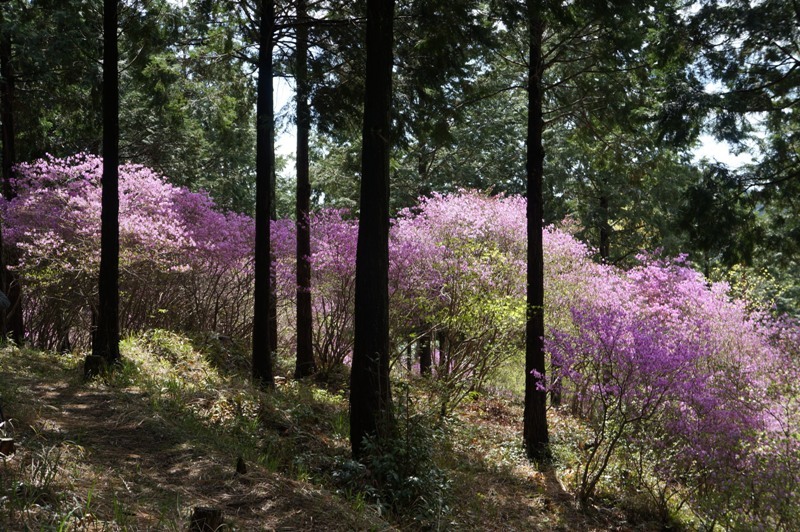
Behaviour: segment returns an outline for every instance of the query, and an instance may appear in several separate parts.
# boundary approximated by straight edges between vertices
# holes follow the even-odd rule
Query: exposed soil
[[[72,506],[71,515],[61,517],[68,530],[142,530],[187,529],[194,506],[221,508],[227,528],[239,530],[388,530],[391,526],[366,511],[358,513],[332,495],[310,484],[296,481],[269,471],[258,464],[247,463],[247,474],[236,473],[237,456],[215,452],[208,445],[183,439],[178,431],[172,430],[170,420],[149,413],[147,396],[141,393],[104,390],[102,384],[87,385],[81,382],[77,370],[70,370],[61,382],[34,380],[36,372],[13,375],[4,372],[5,384],[18,391],[14,406],[5,400],[4,415],[14,419],[17,453],[0,466],[0,471],[8,477],[19,478],[18,497],[32,496],[33,489],[41,492],[25,511],[10,512],[0,517],[0,529],[21,530],[58,527],[44,516],[56,500],[65,508]],[[45,482],[34,471],[41,467],[53,468],[55,477]],[[15,412],[15,405],[24,404],[24,408]]]
[[[237,472],[237,450],[223,446],[212,430],[187,430],[186,419],[163,413],[146,392],[134,387],[83,382],[78,360],[22,350],[10,357],[5,349],[0,355],[0,397],[5,415],[14,419],[15,456],[0,462],[0,530],[187,530],[194,507],[207,507],[222,510],[225,530],[417,530],[411,519],[381,517],[371,503],[331,492],[317,484],[296,480],[254,460],[261,453],[256,449],[246,464],[246,474]],[[460,410],[443,466],[451,483],[450,510],[434,530],[547,531],[661,530],[661,524],[629,515],[612,504],[588,512],[578,511],[573,497],[554,471],[540,472],[519,455],[521,407],[515,399],[489,396],[465,403]],[[264,430],[274,430],[276,441],[325,456],[331,434],[323,429],[339,412],[319,409],[319,418],[305,426],[274,426],[275,420],[262,420]],[[556,411],[552,413],[553,432],[567,434],[570,430]],[[208,419],[195,421],[206,426]]]

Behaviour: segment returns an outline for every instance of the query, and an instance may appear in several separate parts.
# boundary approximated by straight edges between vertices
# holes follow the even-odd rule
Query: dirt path
[[[311,485],[288,479],[255,464],[247,464],[248,472],[243,475],[235,471],[237,456],[214,451],[212,446],[188,440],[174,424],[148,408],[148,396],[140,392],[105,389],[102,384],[83,384],[73,370],[57,381],[46,380],[46,376],[59,373],[23,372],[2,374],[4,387],[16,390],[15,403],[26,405],[15,414],[6,400],[6,416],[16,417],[17,454],[3,467],[7,476],[16,475],[21,492],[37,490],[39,494],[31,504],[0,517],[0,528],[8,527],[12,530],[39,529],[44,522],[64,521],[73,530],[186,530],[193,507],[204,506],[221,509],[230,530],[338,530],[385,529],[384,525],[370,516],[359,515],[329,494]],[[48,507],[61,515],[47,516]]]

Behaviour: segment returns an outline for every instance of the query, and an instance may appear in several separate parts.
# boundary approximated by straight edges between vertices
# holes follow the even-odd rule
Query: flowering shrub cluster
[[[524,347],[524,284],[525,260],[524,219],[516,216],[525,209],[521,198],[493,198],[474,192],[466,192],[457,196],[424,198],[416,209],[400,212],[391,229],[389,285],[393,349],[399,362],[405,364],[424,338],[431,349],[431,374],[441,385],[443,408],[449,409],[471,389],[479,387],[494,370]],[[311,215],[312,296],[314,317],[314,346],[318,367],[328,369],[348,361],[352,347],[355,260],[358,223],[342,210],[326,210]],[[294,279],[294,231],[290,225],[274,246],[279,299],[293,301],[296,289]],[[411,360],[410,367],[418,369],[420,364]]]
[[[355,262],[358,225],[346,210],[325,210],[310,216],[312,288],[313,345],[317,368],[323,372],[328,372],[350,361],[353,344],[353,310],[355,290]],[[281,313],[281,321],[290,324],[285,329],[289,334],[280,335],[283,343],[294,347],[294,311],[297,291],[295,270],[296,243],[295,222],[287,220],[282,220],[272,224],[280,231],[273,230],[273,249],[276,273],[276,288],[278,300],[286,302],[285,311]]]
[[[571,322],[551,323],[545,340],[563,392],[570,400],[573,413],[586,420],[590,430],[578,485],[579,495],[585,502],[593,493],[614,455],[634,465],[645,460],[652,468],[649,475],[637,469],[638,488],[645,488],[661,506],[683,492],[707,527],[717,522],[736,528],[792,528],[800,522],[800,501],[794,488],[800,481],[800,434],[798,430],[798,324],[748,311],[742,302],[728,298],[726,285],[710,285],[680,257],[672,261],[642,257],[642,264],[627,272],[599,265],[588,280],[589,289],[568,305]]]
[[[794,321],[769,315],[733,298],[724,284],[710,284],[681,257],[673,260],[643,256],[639,266],[627,271],[591,261],[591,251],[565,230],[549,227],[544,231],[546,346],[551,358],[550,382],[543,382],[587,427],[576,488],[585,503],[608,476],[649,494],[665,511],[669,500],[685,499],[710,529],[715,522],[737,529],[791,529],[800,527],[800,329]],[[390,247],[391,326],[395,366],[423,373],[438,387],[441,410],[445,412],[503,368],[522,378],[525,310],[525,200],[518,197],[492,197],[474,191],[447,196],[435,195],[398,214],[392,225]],[[146,168],[128,164],[120,168],[121,325],[126,332],[149,328],[214,331],[248,341],[251,327],[253,221],[245,216],[219,212],[207,195],[172,186]],[[29,340],[48,349],[88,343],[96,296],[99,255],[101,160],[81,154],[69,159],[48,159],[18,167],[14,200],[0,202],[9,259],[24,284]],[[310,216],[315,355],[318,367],[328,371],[349,362],[353,339],[353,308],[357,222],[344,211],[324,210]],[[294,352],[295,222],[281,219],[271,225],[280,324],[279,351]]]
[[[391,232],[390,257],[392,336],[398,344],[416,339],[418,347],[431,344],[431,373],[439,383],[441,410],[448,411],[471,390],[479,388],[494,371],[524,350],[525,252],[525,235],[524,200],[518,197],[493,198],[476,192],[463,192],[452,196],[435,195],[421,200],[419,206],[399,213]]]
[[[148,169],[137,165],[123,165],[120,169],[120,317],[122,330],[133,331],[149,327],[218,330],[231,334],[243,334],[251,324],[247,322],[251,274],[250,261],[253,237],[252,221],[245,216],[217,211],[207,195],[172,186]],[[72,344],[87,345],[96,303],[97,275],[99,269],[100,213],[102,162],[98,157],[82,154],[66,159],[50,158],[18,166],[14,186],[16,198],[0,203],[5,242],[11,252],[9,264],[16,268],[25,287],[25,311],[30,342],[46,348],[67,348]]]

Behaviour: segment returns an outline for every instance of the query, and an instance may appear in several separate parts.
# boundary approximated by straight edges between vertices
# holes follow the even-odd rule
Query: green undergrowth
[[[626,493],[625,488],[608,482],[594,511],[578,511],[572,494],[582,456],[580,423],[554,409],[550,415],[556,467],[543,472],[528,464],[520,443],[522,411],[518,394],[471,393],[453,414],[441,419],[439,403],[419,377],[394,381],[396,430],[391,441],[368,441],[361,461],[351,459],[346,373],[327,375],[325,381],[291,379],[292,360],[277,360],[275,390],[263,391],[249,383],[249,353],[229,340],[211,335],[190,337],[156,329],[127,339],[121,343],[122,363],[107,377],[85,384],[81,378],[82,354],[57,354],[10,347],[0,348],[0,398],[7,415],[12,409],[19,451],[13,459],[0,462],[0,529],[27,529],[80,530],[92,524],[98,530],[185,529],[188,517],[186,507],[172,489],[134,485],[147,476],[135,470],[117,474],[124,482],[108,478],[108,466],[86,459],[98,455],[102,437],[77,430],[77,437],[65,438],[66,429],[50,427],[58,399],[70,393],[103,399],[97,416],[110,416],[109,445],[116,430],[144,431],[151,447],[134,453],[162,453],[167,462],[182,452],[189,463],[214,456],[208,475],[218,475],[217,485],[253,481],[254,471],[296,484],[298,491],[316,490],[347,510],[349,518],[330,521],[335,529],[486,530],[603,530],[622,522],[638,530],[681,529],[668,505],[658,511],[644,493]],[[294,492],[282,494],[288,506],[321,505],[322,494],[293,503]],[[233,472],[239,457],[250,471],[239,479]],[[229,528],[247,530],[248,523],[228,520]],[[293,513],[281,523],[293,525]],[[125,489],[139,497],[121,496]]]

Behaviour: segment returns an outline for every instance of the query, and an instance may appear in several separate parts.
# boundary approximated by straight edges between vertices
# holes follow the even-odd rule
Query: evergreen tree
[[[99,301],[96,328],[93,335],[92,356],[87,357],[84,369],[86,376],[91,376],[104,367],[120,360],[119,345],[119,193],[118,189],[119,173],[119,114],[117,20],[117,0],[105,0],[103,16],[103,157],[101,232],[101,255],[99,279]]]
[[[2,194],[8,201],[14,197],[11,182],[13,175],[13,166],[16,161],[14,115],[15,111],[15,80],[12,63],[12,49],[11,32],[5,26],[5,18],[3,12],[6,8],[5,1],[0,6],[0,119],[2,130]],[[2,311],[0,319],[0,333],[4,338],[8,333],[16,343],[20,344],[24,337],[24,328],[21,293],[19,283],[14,274],[7,270],[7,260],[5,251],[2,244],[2,227],[0,227],[0,288],[8,297],[11,303],[10,308]]]
[[[527,275],[525,384],[524,437],[526,452],[530,459],[545,462],[551,459],[546,411],[544,332],[544,275],[542,222],[543,218],[543,197],[542,188],[544,169],[544,151],[542,143],[542,134],[544,125],[542,83],[543,67],[542,40],[544,32],[544,23],[541,3],[536,0],[527,0],[527,18],[529,37],[528,122],[527,163]]]
[[[447,158],[447,150],[454,148],[453,128],[462,125],[468,102],[476,98],[474,82],[490,54],[489,45],[493,40],[491,29],[486,22],[483,3],[470,0],[443,3],[430,0],[416,0],[398,4],[395,37],[396,44],[393,97],[395,133],[392,148],[391,210],[412,205],[421,194],[442,189],[439,167]],[[364,83],[363,73],[364,49],[358,42],[360,25],[327,26],[326,38],[335,43],[315,60],[313,68],[326,80],[312,91],[313,105],[317,120],[318,134],[315,140],[317,149],[326,159],[314,163],[325,168],[314,172],[314,190],[336,205],[350,207],[357,205],[359,189],[355,176],[360,170],[358,147],[352,140],[358,129],[361,110],[357,105]],[[351,20],[359,21],[358,3],[350,11]]]
[[[780,310],[798,313],[797,298],[800,288],[796,280],[800,271],[800,209],[796,200],[800,192],[800,116],[796,109],[800,98],[800,56],[796,53],[800,36],[800,11],[795,1],[767,0],[762,2],[705,0],[686,19],[697,59],[685,73],[703,84],[703,90],[684,90],[681,95],[686,110],[706,118],[707,129],[720,140],[728,143],[735,152],[752,152],[754,163],[735,170],[715,166],[708,167],[685,197],[682,220],[691,247],[703,260],[709,272],[717,265],[724,271],[735,265],[746,265],[758,276],[766,270],[782,288],[783,294],[770,294]],[[718,241],[709,236],[715,229],[725,226]]]
[[[305,0],[296,0],[296,53],[295,71],[297,110],[297,150],[296,154],[297,176],[296,190],[297,270],[297,307],[296,311],[297,323],[297,350],[295,376],[299,378],[307,376],[315,372],[312,336],[311,273],[310,257],[311,253],[310,238],[310,205],[311,189],[309,173],[309,141],[310,123],[308,67],[308,26],[310,21],[307,15],[307,5]]]
[[[273,0],[261,0],[258,11],[259,21],[259,54],[256,122],[257,132],[256,163],[256,185],[255,282],[253,328],[253,379],[265,388],[274,386],[270,316],[271,272],[270,229],[272,196],[271,191],[271,176],[274,171],[274,152],[272,139],[274,134],[273,90],[273,61],[272,57],[274,45],[273,34],[275,22],[275,9]]]
[[[362,145],[361,199],[356,264],[354,340],[350,396],[350,438],[353,454],[357,457],[362,454],[365,437],[388,437],[392,430],[392,412],[389,373],[388,256],[389,221],[389,163],[391,143],[391,116],[394,0],[367,0],[367,18],[366,47],[367,52]]]
[[[120,158],[153,167],[177,184],[206,189],[225,208],[252,214],[254,202],[253,180],[255,139],[252,65],[257,61],[248,51],[252,43],[242,29],[240,10],[229,10],[230,3],[212,2],[194,3],[181,7],[168,0],[121,3],[118,16],[119,55],[124,68],[120,72]],[[15,119],[18,161],[28,161],[50,154],[66,157],[80,151],[99,152],[102,120],[101,71],[97,57],[101,52],[101,3],[78,0],[40,0],[32,7],[28,1],[11,0],[3,7],[7,15],[2,34],[12,36],[15,44],[12,59],[16,83]]]

